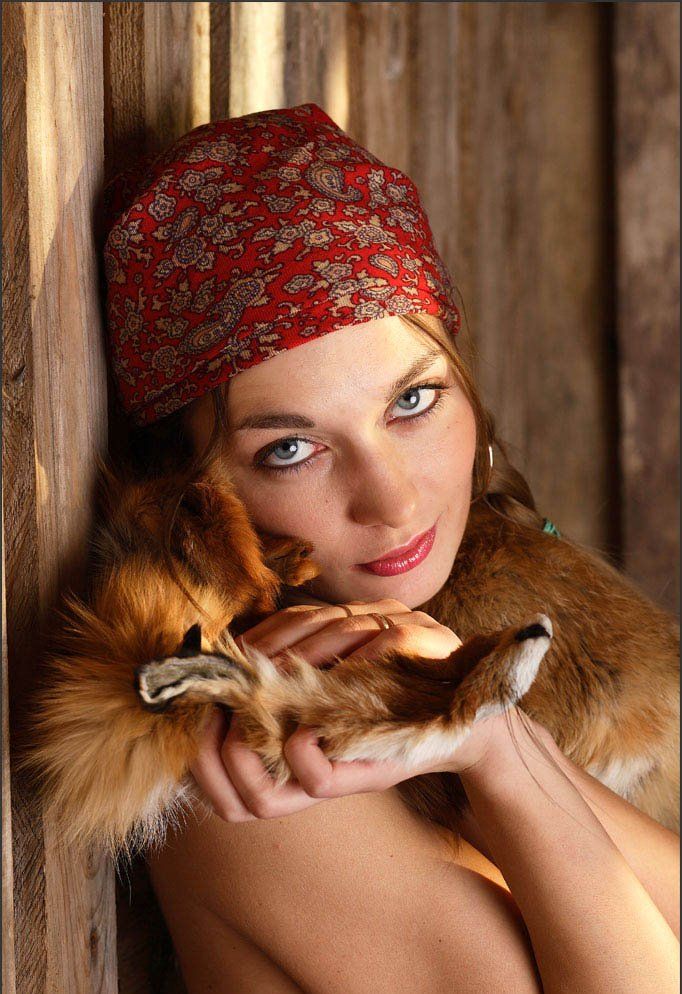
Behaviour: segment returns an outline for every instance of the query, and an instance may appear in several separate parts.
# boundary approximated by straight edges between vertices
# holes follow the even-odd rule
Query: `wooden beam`
[[[679,65],[680,9],[676,3],[620,3],[615,5],[615,89],[617,225],[617,303],[620,370],[622,490],[624,562],[628,572],[654,600],[676,613],[679,609],[679,124]]]
[[[225,35],[225,12],[219,14],[220,30],[213,33],[210,22],[210,7],[230,7],[227,3],[104,3],[104,87],[106,168],[107,178],[134,164],[141,156],[160,150],[191,129],[211,119],[211,99],[219,99],[220,89],[212,87],[209,70],[210,53]],[[185,990],[174,962],[172,946],[149,880],[143,857],[138,857],[124,880],[117,885],[116,904],[118,935],[119,994],[146,994],[159,989],[180,994]],[[126,445],[127,421],[112,401],[109,412],[109,448],[114,451]]]
[[[606,159],[603,108],[603,4],[581,4],[457,3],[457,166],[451,218],[456,232],[454,277],[461,288],[479,356],[478,377],[486,403],[496,415],[500,435],[510,443],[516,465],[528,478],[540,509],[570,537],[616,553],[618,500],[614,467],[616,401],[610,373],[606,215],[605,167]]]
[[[7,493],[4,509],[8,603],[7,624],[10,691],[15,715],[35,677],[54,605],[65,588],[80,589],[91,517],[95,453],[102,450],[105,433],[105,377],[92,223],[95,201],[103,177],[101,4],[5,4],[11,28],[11,75],[16,89],[6,151],[11,209],[6,228],[11,248],[2,280],[11,283],[9,323],[4,330],[9,369],[4,400],[3,455]],[[95,853],[83,860],[63,849],[51,823],[44,820],[30,788],[16,776],[13,781],[15,953],[17,982],[22,993],[69,990],[112,994],[117,989],[112,867]]]

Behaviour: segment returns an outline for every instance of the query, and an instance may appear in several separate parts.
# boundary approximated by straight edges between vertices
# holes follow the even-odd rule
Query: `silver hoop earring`
[[[493,454],[493,449],[492,445],[488,445],[489,457],[490,464],[491,470],[493,467],[493,461],[494,463]]]

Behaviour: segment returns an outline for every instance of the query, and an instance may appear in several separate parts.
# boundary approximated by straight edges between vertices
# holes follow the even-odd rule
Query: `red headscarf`
[[[331,331],[381,317],[423,311],[440,316],[451,333],[456,334],[460,321],[450,277],[434,246],[432,233],[415,184],[403,172],[385,165],[341,130],[319,106],[309,102],[295,107],[265,111],[198,126],[155,157],[116,177],[104,191],[109,230],[104,248],[110,358],[123,407],[137,424],[153,423],[254,364]]]

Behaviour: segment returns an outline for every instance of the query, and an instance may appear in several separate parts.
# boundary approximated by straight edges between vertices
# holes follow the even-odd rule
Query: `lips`
[[[431,550],[435,539],[436,523],[429,530],[423,533],[407,546],[393,550],[385,556],[367,563],[359,564],[360,568],[376,575],[389,576],[405,572],[414,568],[424,560]]]

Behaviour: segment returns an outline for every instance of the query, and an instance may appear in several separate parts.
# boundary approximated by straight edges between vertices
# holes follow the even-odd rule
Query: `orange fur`
[[[21,766],[38,774],[46,805],[67,843],[106,845],[115,855],[162,842],[167,824],[193,801],[188,771],[212,705],[219,701],[238,712],[248,740],[280,782],[290,775],[281,751],[284,740],[298,722],[319,728],[326,754],[338,758],[400,756],[407,762],[451,752],[477,718],[521,700],[523,710],[546,727],[566,753],[659,821],[676,828],[679,787],[677,744],[679,630],[674,620],[639,593],[623,576],[590,550],[504,519],[485,504],[475,504],[449,581],[423,609],[459,634],[466,644],[446,661],[422,661],[397,652],[378,662],[340,662],[329,670],[317,670],[294,657],[286,673],[255,652],[241,653],[231,638],[230,624],[275,610],[281,583],[295,586],[317,574],[307,547],[294,539],[258,536],[221,465],[215,462],[188,489],[176,515],[170,565],[162,554],[161,522],[173,479],[136,483],[101,467],[102,503],[89,603],[67,597],[63,619],[64,651],[51,660],[46,686],[36,701],[34,741]],[[429,818],[455,829],[464,798],[457,778],[434,773],[400,785],[405,799]]]

